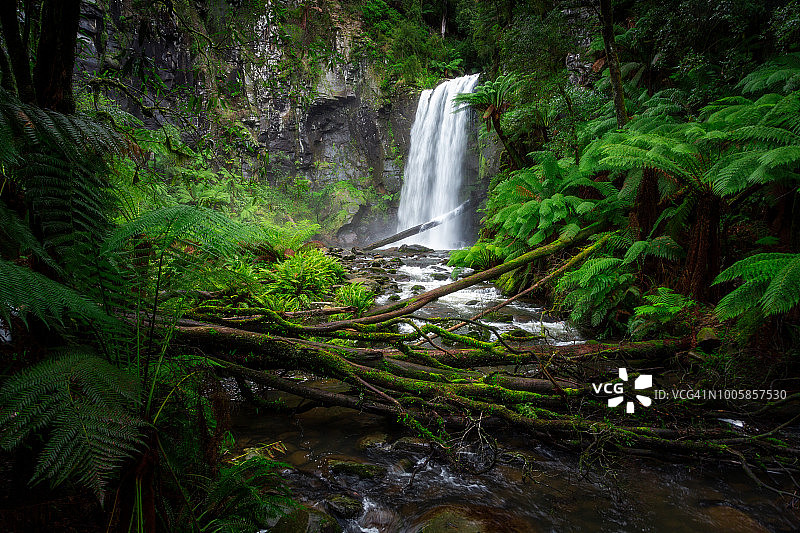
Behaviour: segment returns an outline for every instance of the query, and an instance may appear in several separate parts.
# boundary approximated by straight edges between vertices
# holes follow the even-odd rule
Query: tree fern
[[[108,483],[115,475],[124,460],[136,453],[141,446],[141,433],[144,423],[130,413],[139,401],[138,380],[91,353],[73,351],[42,362],[9,378],[0,389],[0,447],[9,450],[19,446],[26,437],[47,427],[49,431],[35,468],[33,482],[48,478],[54,486],[71,478],[89,488],[102,500]]]
[[[638,296],[638,290],[634,287],[635,277],[629,270],[624,267],[622,259],[610,256],[601,256],[588,259],[577,269],[567,273],[560,279],[555,288],[556,292],[561,295],[560,306],[570,311],[570,317],[573,321],[597,327],[604,323],[609,317],[610,311],[630,298]]]
[[[800,302],[800,254],[782,253],[765,253],[755,255],[736,262],[717,277],[713,284],[717,284],[741,278],[743,283],[721,299],[715,310],[718,317],[723,320],[737,317],[752,309],[757,309],[766,316],[788,312]]]
[[[644,299],[649,303],[635,307],[633,318],[629,321],[628,329],[634,338],[641,338],[656,329],[661,329],[673,322],[680,316],[698,304],[693,300],[666,287],[659,287],[654,294],[645,295]]]
[[[800,89],[800,52],[775,58],[745,77],[737,86],[745,93],[755,93],[776,90],[786,93]]]

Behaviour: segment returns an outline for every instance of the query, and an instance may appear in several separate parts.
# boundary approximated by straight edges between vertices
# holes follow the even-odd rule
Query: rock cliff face
[[[222,85],[240,80],[241,94],[234,101],[233,119],[251,136],[254,145],[240,151],[238,167],[247,179],[259,174],[275,184],[300,178],[307,179],[310,190],[323,195],[326,208],[317,213],[327,239],[342,245],[363,244],[394,233],[405,158],[419,93],[396,90],[390,98],[381,91],[381,61],[369,61],[353,53],[363,32],[356,14],[349,13],[335,0],[319,2],[319,11],[305,12],[310,29],[313,16],[320,20],[315,31],[323,33],[330,49],[325,56],[329,60],[310,59],[301,48],[300,55],[291,56],[283,23],[276,18],[276,9],[302,9],[289,0],[267,2],[267,12],[255,15],[254,40],[247,49],[214,50],[216,64],[212,69],[208,51],[198,53],[197,35],[205,31],[200,14],[192,3],[175,1],[176,10],[152,19],[136,14],[131,0],[86,0],[83,4],[78,70],[87,78],[104,69],[123,72],[135,86],[142,76],[143,67],[158,77],[169,92],[164,95],[138,95],[146,107],[136,104],[132,95],[108,85],[103,87],[126,109],[153,125],[173,119],[162,114],[159,107],[176,107],[183,102],[181,88],[192,87],[194,93],[209,99]],[[282,76],[288,63],[304,67],[302,76]],[[194,129],[200,133],[209,126],[202,114],[194,119]],[[479,198],[483,187],[472,187]]]

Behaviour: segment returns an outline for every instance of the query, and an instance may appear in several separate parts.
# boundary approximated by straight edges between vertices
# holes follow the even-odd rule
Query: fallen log
[[[548,255],[579,242],[601,231],[605,225],[596,222],[571,237],[561,237],[550,243],[537,248],[495,267],[482,271],[416,296],[377,308],[361,318],[329,322],[311,326],[301,326],[287,323],[281,324],[306,334],[316,334],[335,331],[352,327],[359,324],[364,325],[376,324],[407,315],[442,297],[482,282],[494,279],[507,272],[515,270]],[[275,312],[274,317],[279,318]]]
[[[528,288],[498,304],[482,311],[471,317],[470,321],[477,320],[487,315],[500,309],[535,290],[543,285],[556,276],[560,275],[586,258],[594,251],[603,245],[610,237],[610,235],[606,235],[593,244],[574,256],[557,269],[540,279]],[[466,321],[463,321],[447,329],[447,331],[453,332],[470,323]],[[418,345],[427,341],[419,341]]]
[[[438,226],[464,213],[470,204],[470,199],[463,203],[454,209],[432,220],[412,227],[404,230],[384,239],[374,242],[363,248],[363,250],[368,251],[376,249],[428,230]]]

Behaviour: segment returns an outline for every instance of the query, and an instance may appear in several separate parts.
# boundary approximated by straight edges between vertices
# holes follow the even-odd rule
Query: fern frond
[[[94,321],[107,324],[112,320],[98,305],[69,288],[38,273],[5,260],[0,259],[0,315],[7,323],[11,313],[18,314],[24,322],[28,315],[33,315],[50,326],[63,325],[65,316],[80,317],[88,321]]]
[[[71,478],[92,490],[103,501],[106,486],[116,474],[123,461],[137,452],[142,447],[141,430],[145,423],[130,413],[139,400],[138,380],[91,353],[78,352],[64,354],[42,362],[9,378],[0,390],[0,446],[7,451],[19,446],[28,435],[46,426],[50,431],[36,465],[32,483],[48,478],[55,486]]]
[[[786,264],[771,280],[759,302],[761,309],[767,316],[775,314],[779,314],[787,312],[800,303],[800,254],[794,254],[795,257]]]

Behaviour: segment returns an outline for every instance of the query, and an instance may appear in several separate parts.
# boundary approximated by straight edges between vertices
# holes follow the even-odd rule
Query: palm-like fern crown
[[[800,303],[800,254],[784,253],[761,253],[736,262],[717,277],[715,284],[731,281],[740,277],[743,283],[720,300],[716,308],[716,314],[722,320],[738,317],[756,307],[766,316],[787,312]]]
[[[494,81],[486,81],[471,93],[463,93],[456,95],[453,101],[454,111],[461,111],[472,107],[482,113],[482,118],[489,132],[492,128],[492,120],[500,117],[511,105],[512,96],[522,83],[513,75],[508,75],[501,75]]]

